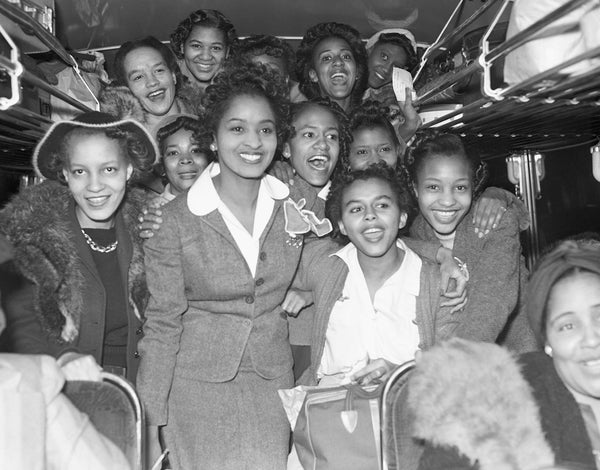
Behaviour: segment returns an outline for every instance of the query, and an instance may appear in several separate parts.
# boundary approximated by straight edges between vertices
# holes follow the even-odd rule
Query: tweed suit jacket
[[[297,268],[302,248],[290,243],[284,228],[283,202],[276,199],[271,217],[260,238],[260,249],[256,273],[253,277],[244,258],[220,213],[217,209],[205,215],[194,215],[188,207],[187,194],[183,194],[163,207],[163,222],[161,230],[145,244],[147,276],[151,297],[146,311],[145,336],[139,347],[141,358],[138,387],[146,405],[149,423],[166,425],[168,395],[174,376],[209,382],[225,382],[235,378],[243,358],[250,357],[253,370],[263,378],[273,379],[291,371],[292,360],[289,342],[287,316],[280,307]]]

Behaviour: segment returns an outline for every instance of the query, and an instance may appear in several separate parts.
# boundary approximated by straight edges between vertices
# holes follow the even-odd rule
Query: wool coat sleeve
[[[469,272],[468,301],[462,316],[462,321],[456,332],[457,336],[467,339],[480,341],[495,342],[506,324],[509,317],[517,305],[520,293],[521,248],[519,234],[520,233],[518,215],[515,210],[509,209],[501,220],[499,227],[480,239],[474,234],[470,213],[465,218],[465,226],[461,227],[456,239],[453,254],[466,263]]]
[[[180,236],[176,217],[172,211],[164,210],[162,228],[144,245],[146,273],[150,299],[145,313],[144,336],[138,346],[141,358],[137,379],[137,385],[146,409],[148,423],[152,425],[165,425],[167,421],[167,401],[172,383],[182,329],[182,316],[189,307],[185,293]]]
[[[402,237],[402,241],[411,249],[415,252],[421,257],[437,263],[437,254],[441,246],[441,244],[437,241],[428,241],[410,237]]]

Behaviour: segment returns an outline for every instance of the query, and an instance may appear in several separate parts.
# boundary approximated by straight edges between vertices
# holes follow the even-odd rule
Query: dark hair
[[[64,184],[67,184],[62,171],[68,161],[71,142],[74,137],[85,136],[102,135],[117,141],[124,157],[126,158],[127,162],[132,164],[134,171],[130,182],[135,180],[142,173],[150,171],[154,162],[153,152],[150,152],[145,143],[137,134],[119,126],[98,128],[77,127],[68,131],[63,138],[57,151],[50,153],[47,166],[50,171],[57,175],[57,180]]]
[[[293,124],[298,115],[312,106],[320,106],[326,108],[334,115],[339,125],[339,150],[338,161],[342,161],[343,159],[347,159],[351,138],[348,125],[348,119],[346,114],[340,106],[328,97],[319,97],[307,101],[291,104],[289,116],[290,134],[289,138],[294,137],[296,132]]]
[[[405,176],[405,173],[389,166],[383,162],[378,162],[370,165],[364,169],[351,171],[340,171],[336,172],[333,178],[331,188],[326,203],[326,215],[331,221],[334,227],[333,237],[344,239],[344,235],[340,233],[338,224],[342,217],[343,210],[342,205],[342,201],[345,190],[356,181],[363,181],[371,179],[378,179],[383,181],[389,183],[395,197],[398,206],[401,212],[405,212],[408,217],[407,223],[405,227],[408,227],[414,213],[413,201],[409,190],[409,186]]]
[[[291,46],[286,42],[278,37],[267,35],[253,35],[245,38],[236,40],[232,46],[231,55],[234,61],[246,61],[250,60],[249,56],[256,56],[265,55],[282,59],[288,75],[294,71],[292,69],[295,62],[295,55]]]
[[[182,129],[190,131],[193,133],[192,139],[200,146],[202,152],[206,154],[209,161],[215,161],[215,154],[210,149],[211,137],[204,127],[199,119],[194,118],[187,116],[179,116],[179,117],[160,128],[157,132],[157,141],[162,158],[166,149],[165,145],[167,138]]]
[[[309,71],[314,68],[314,62],[313,58],[314,50],[321,41],[327,38],[336,37],[341,39],[347,42],[353,54],[357,67],[357,79],[351,94],[353,107],[359,103],[367,86],[368,75],[367,56],[366,50],[364,45],[357,30],[348,25],[334,22],[327,22],[318,24],[308,29],[303,38],[296,53],[297,60],[296,65],[296,76],[299,81],[299,87],[302,92],[308,99],[320,96],[320,89],[318,83],[312,82],[309,75]]]
[[[414,141],[408,148],[406,152],[405,161],[412,183],[416,185],[418,172],[422,167],[427,158],[438,155],[445,156],[457,156],[466,160],[471,171],[471,178],[473,186],[473,199],[479,196],[483,190],[488,174],[486,165],[479,159],[478,155],[467,151],[460,137],[456,135],[428,129],[417,133]]]
[[[406,70],[412,73],[418,64],[419,63],[419,59],[412,43],[405,35],[397,33],[381,33],[373,47],[381,43],[386,43],[395,45],[401,47],[405,52],[407,57]]]
[[[233,66],[226,66],[222,72],[217,76],[212,84],[208,86],[202,100],[205,110],[205,125],[207,129],[215,133],[222,118],[233,99],[241,95],[258,96],[263,97],[268,101],[275,116],[279,151],[289,134],[289,128],[287,122],[289,107],[289,91],[278,73],[261,64],[250,64],[245,68],[241,69]]]
[[[194,27],[199,26],[207,28],[214,28],[221,31],[224,34],[226,47],[229,47],[237,37],[236,31],[231,21],[224,15],[220,11],[211,9],[200,9],[191,13],[188,17],[181,21],[173,32],[170,37],[171,47],[177,58],[183,59],[182,47],[189,37]]]
[[[152,36],[148,36],[144,38],[132,41],[128,41],[122,44],[116,54],[114,61],[114,70],[115,76],[114,85],[128,86],[127,76],[124,65],[125,60],[128,54],[134,50],[146,47],[154,49],[160,53],[168,68],[171,72],[175,73],[176,81],[176,91],[180,91],[179,90],[184,81],[183,76],[178,65],[177,60],[169,47],[161,42],[156,38]]]
[[[350,115],[349,122],[349,129],[352,139],[356,131],[362,129],[372,129],[380,127],[384,128],[390,135],[393,142],[397,150],[401,149],[399,140],[395,130],[388,117],[390,113],[389,107],[379,102],[371,100],[366,100],[358,107],[356,107]],[[346,159],[342,160],[342,164],[346,169],[350,169],[349,153]],[[398,163],[401,160],[399,156]]]

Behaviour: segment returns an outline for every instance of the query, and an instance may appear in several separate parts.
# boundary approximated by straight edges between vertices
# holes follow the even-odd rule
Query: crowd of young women
[[[528,274],[522,259],[519,233],[527,224],[527,215],[517,198],[499,189],[484,190],[485,167],[457,136],[426,131],[413,138],[420,121],[409,96],[401,103],[390,94],[392,67],[413,69],[417,53],[413,36],[405,30],[386,31],[370,39],[368,51],[354,27],[332,22],[309,27],[295,55],[282,40],[264,35],[238,40],[232,23],[217,10],[196,10],[173,31],[170,47],[151,37],[125,42],[116,54],[113,83],[101,94],[102,109],[52,126],[36,148],[33,166],[46,182],[21,192],[0,213],[0,229],[14,247],[14,260],[2,267],[2,306],[8,317],[8,339],[13,352],[53,354],[75,370],[86,360],[135,381],[146,409],[148,461],[152,462],[167,448],[173,469],[286,469],[290,447],[290,428],[276,391],[294,386],[294,377],[305,384],[383,381],[396,366],[450,337],[501,344],[519,353],[536,350],[555,337],[531,329],[521,308]],[[436,461],[435,449],[425,453],[422,468]],[[551,313],[543,320],[555,324]]]

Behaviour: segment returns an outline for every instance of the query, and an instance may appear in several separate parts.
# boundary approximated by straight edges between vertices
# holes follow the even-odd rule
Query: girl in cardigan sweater
[[[395,366],[413,358],[416,350],[429,347],[440,338],[451,336],[461,314],[438,314],[440,297],[439,270],[436,264],[420,258],[403,242],[397,239],[399,230],[405,226],[410,208],[408,189],[398,173],[382,162],[359,171],[339,174],[335,178],[327,205],[327,214],[337,226],[339,233],[351,242],[342,247],[331,241],[317,241],[306,246],[296,280],[296,288],[312,291],[315,300],[316,314],[312,332],[312,352],[311,365],[299,382],[306,384],[314,384],[321,380],[328,382],[354,380],[367,383],[375,379],[384,379]],[[302,302],[290,302],[297,312]],[[287,297],[298,296],[292,290]]]
[[[410,236],[422,240],[437,241],[450,250],[469,274],[469,300],[464,310],[463,320],[457,331],[457,335],[468,339],[493,342],[498,341],[520,352],[536,349],[536,341],[524,316],[519,314],[519,300],[527,276],[527,272],[521,252],[519,235],[525,214],[517,198],[509,197],[504,208],[505,213],[495,228],[487,233],[475,231],[473,202],[484,182],[485,168],[475,157],[467,152],[459,137],[451,134],[440,134],[433,132],[423,132],[408,151],[406,161],[417,200],[420,214],[411,226]]]

